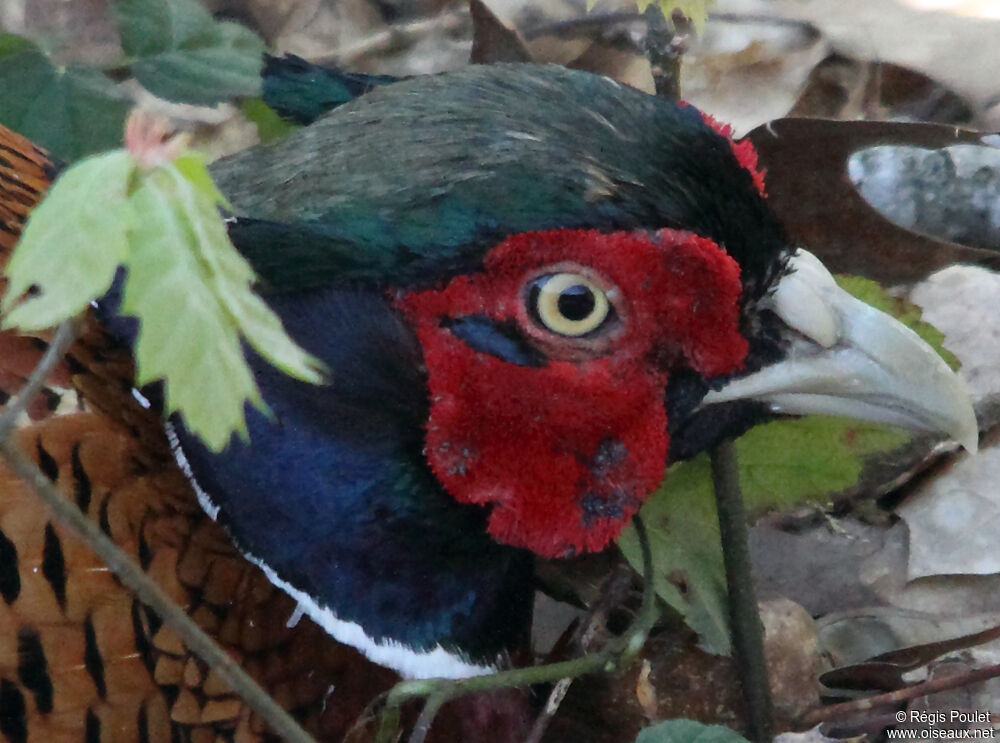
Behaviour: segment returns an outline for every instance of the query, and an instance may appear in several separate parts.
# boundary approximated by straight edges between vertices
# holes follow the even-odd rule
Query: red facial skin
[[[496,541],[529,549],[547,558],[603,549],[617,535],[663,476],[668,442],[664,395],[671,369],[682,360],[706,377],[738,370],[748,347],[739,330],[739,265],[711,240],[679,231],[604,234],[594,230],[553,230],[512,236],[487,253],[482,272],[453,278],[443,289],[410,293],[398,301],[423,346],[431,403],[424,452],[439,482],[458,502],[493,505],[487,530]],[[617,317],[583,339],[561,336],[540,325],[527,310],[528,286],[538,276],[566,271],[582,273],[607,292]],[[549,359],[543,367],[521,366],[472,348],[441,324],[443,320],[483,314],[497,321],[512,323]]]

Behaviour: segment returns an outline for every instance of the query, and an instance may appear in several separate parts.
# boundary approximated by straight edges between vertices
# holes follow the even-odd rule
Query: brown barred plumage
[[[5,260],[14,245],[29,211],[37,202],[49,184],[56,167],[44,152],[20,135],[0,126],[0,224],[0,252]]]

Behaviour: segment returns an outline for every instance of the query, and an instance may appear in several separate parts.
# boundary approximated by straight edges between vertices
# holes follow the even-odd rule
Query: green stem
[[[748,737],[757,743],[771,743],[774,723],[769,681],[763,643],[763,630],[755,593],[748,543],[747,517],[741,494],[736,457],[731,440],[724,440],[711,451],[711,464],[727,583],[732,637],[748,719]]]
[[[424,743],[427,735],[440,708],[451,698],[446,692],[438,691],[427,698],[423,709],[416,723],[409,739],[409,743]]]
[[[655,2],[646,7],[644,14],[647,24],[647,31],[643,44],[645,53],[649,62],[657,96],[676,101],[680,96],[680,64],[681,48],[673,44],[674,32],[672,25],[668,23],[661,8]]]
[[[419,732],[416,728],[410,743],[418,743],[423,739],[441,705],[455,698],[469,694],[559,681],[601,671],[608,672],[627,667],[641,650],[649,633],[659,618],[659,611],[653,586],[652,557],[646,530],[640,518],[633,519],[642,553],[644,588],[641,606],[635,620],[625,634],[608,642],[600,651],[563,662],[517,669],[462,679],[420,679],[400,682],[389,691],[375,743],[389,743],[394,740],[398,729],[398,709],[409,700],[427,698],[427,703],[417,725],[425,725]],[[386,714],[390,714],[395,718],[387,721]]]

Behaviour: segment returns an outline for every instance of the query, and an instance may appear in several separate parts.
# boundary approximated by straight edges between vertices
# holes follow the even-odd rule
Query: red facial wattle
[[[662,477],[668,445],[664,392],[672,368],[681,363],[709,377],[739,369],[748,347],[739,330],[739,266],[711,240],[667,229],[654,233],[603,233],[593,230],[553,230],[512,236],[487,253],[481,272],[453,278],[444,288],[410,293],[399,299],[399,305],[417,333],[427,365],[430,406],[424,452],[437,479],[457,501],[492,506],[488,529],[493,538],[552,558],[601,549],[614,539]],[[614,307],[614,321],[584,337],[564,338],[540,325],[527,306],[532,280],[557,272],[575,272],[605,290]],[[454,322],[476,316],[509,327],[544,360],[538,364],[518,364],[470,346],[451,329]]]

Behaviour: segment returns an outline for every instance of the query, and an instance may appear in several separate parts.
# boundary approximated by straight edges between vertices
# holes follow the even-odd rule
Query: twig
[[[581,33],[588,33],[594,31],[603,31],[610,27],[621,24],[641,22],[645,22],[645,16],[637,12],[620,12],[597,13],[584,16],[547,22],[528,28],[522,32],[523,39],[530,40],[548,35],[560,37],[569,37]]]
[[[386,28],[352,44],[315,55],[311,60],[317,64],[334,64],[346,67],[364,57],[377,52],[383,52],[412,42],[436,30],[450,31],[459,27],[469,16],[467,8],[432,17]]]
[[[554,685],[543,709],[536,719],[529,734],[523,743],[540,743],[545,732],[558,710],[572,683],[573,678],[562,678]]]
[[[630,628],[621,636],[610,641],[599,651],[572,660],[456,680],[444,679],[427,679],[404,681],[396,685],[388,692],[375,741],[381,743],[395,741],[399,725],[399,708],[408,701],[419,698],[427,698],[426,706],[418,721],[419,729],[414,729],[414,736],[425,736],[439,707],[452,699],[469,694],[557,681],[600,671],[611,671],[628,666],[643,647],[647,636],[660,616],[653,587],[652,557],[647,534],[641,519],[635,517],[634,522],[642,552],[644,587],[642,603],[636,618]],[[410,737],[410,743],[418,743],[423,737]]]
[[[440,709],[450,698],[447,692],[443,691],[439,691],[427,697],[424,707],[414,726],[413,730],[409,739],[409,743],[424,743],[426,737],[429,732],[435,718]]]
[[[583,621],[572,633],[571,643],[580,647],[585,652],[589,651],[595,643],[595,638],[601,627],[606,625],[608,612],[623,600],[633,581],[633,571],[624,564],[619,564],[605,580],[596,599],[592,603]],[[524,743],[539,743],[553,720],[573,681],[573,677],[559,680],[553,687],[542,710],[535,719],[530,732]]]
[[[886,693],[814,709],[802,717],[799,722],[803,728],[810,728],[825,721],[847,717],[857,713],[895,704],[915,698],[983,681],[1000,676],[1000,663],[963,673],[926,681],[901,689]]]
[[[647,19],[643,13],[636,12],[618,11],[619,12],[597,13],[565,19],[544,22],[521,31],[522,37],[528,41],[544,36],[570,37],[593,32],[603,32],[614,26],[631,23],[643,22]],[[734,23],[757,23],[800,28],[813,35],[818,33],[814,24],[804,21],[757,14],[723,13],[710,12],[707,19],[711,21]]]
[[[7,403],[0,415],[0,438],[6,438],[17,424],[19,418],[27,409],[30,403],[41,389],[49,375],[59,363],[76,338],[77,330],[75,320],[66,320],[58,327],[41,359],[17,395]]]
[[[680,98],[680,59],[684,47],[676,42],[676,33],[673,25],[669,23],[658,5],[654,3],[646,7],[644,15],[647,23],[647,31],[641,46],[649,62],[657,96],[675,101]]]
[[[813,36],[817,36],[821,34],[816,25],[808,21],[790,18],[786,18],[764,14],[748,13],[716,12],[710,12],[707,20],[737,24],[758,24],[798,28]]]
[[[770,743],[773,737],[774,722],[767,668],[763,644],[763,630],[755,593],[749,553],[747,519],[741,495],[735,454],[731,440],[725,440],[712,448],[711,465],[727,582],[732,637],[748,719],[749,738],[758,743]]]
[[[280,737],[291,743],[315,743],[312,737],[251,678],[241,669],[229,655],[174,603],[168,595],[151,579],[90,519],[55,487],[36,465],[11,440],[12,424],[29,403],[73,340],[75,323],[67,321],[60,326],[42,359],[25,385],[0,416],[0,454],[12,471],[29,485],[47,505],[58,523],[92,549],[135,596],[158,615],[164,623],[179,634],[188,648],[211,667]]]

